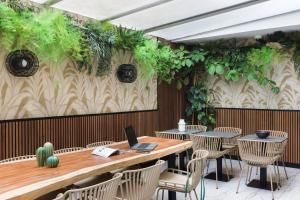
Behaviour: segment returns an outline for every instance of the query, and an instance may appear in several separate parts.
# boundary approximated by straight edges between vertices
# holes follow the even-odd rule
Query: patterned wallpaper
[[[7,70],[5,66],[5,60],[7,53],[0,51],[0,120],[56,116],[89,114],[149,110],[157,109],[157,80],[154,78],[146,83],[140,76],[135,82],[130,84],[120,83],[115,75],[116,68],[121,64],[134,62],[131,53],[121,51],[114,53],[112,60],[112,71],[108,76],[100,77],[90,76],[84,73],[79,73],[74,67],[72,62],[67,60],[63,62],[60,66],[52,66],[49,64],[40,64],[40,68],[34,76],[22,78],[11,75]]]
[[[281,90],[279,94],[273,94],[269,87],[262,87],[258,85],[254,82],[249,82],[245,80],[241,80],[236,82],[229,82],[219,77],[209,77],[209,85],[214,91],[214,98],[215,96],[214,104],[216,107],[231,108],[244,108],[267,109],[279,109],[296,110],[300,110],[300,77],[299,73],[294,71],[294,63],[290,58],[286,58],[279,63],[273,63],[272,69],[270,70],[269,77],[276,81]]]

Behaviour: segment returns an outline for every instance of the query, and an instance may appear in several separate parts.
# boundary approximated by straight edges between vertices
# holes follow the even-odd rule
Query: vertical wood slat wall
[[[120,141],[126,139],[122,130],[125,126],[132,125],[134,126],[138,135],[152,135],[154,131],[172,128],[177,124],[179,118],[184,114],[185,94],[183,91],[178,91],[174,85],[161,84],[158,88],[158,101],[159,109],[155,111],[149,111],[113,114],[80,116],[23,120],[5,121],[0,121],[0,160],[11,157],[22,155],[34,154],[35,149],[47,141],[51,141],[54,145],[56,149],[68,147],[80,146],[84,146],[89,143],[106,140]]]
[[[237,109],[217,108],[217,126],[227,126],[238,127],[242,129],[244,135],[249,134],[253,134],[257,130],[263,129],[274,130],[279,130],[283,131],[288,132],[289,136],[287,149],[284,157],[284,161],[295,164],[300,164],[300,111],[271,110],[265,110],[243,109]]]

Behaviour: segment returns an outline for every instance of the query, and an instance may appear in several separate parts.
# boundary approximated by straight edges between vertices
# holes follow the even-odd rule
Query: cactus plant
[[[47,158],[53,155],[53,144],[49,142],[46,142],[44,145],[44,147],[46,155],[45,162],[47,159]]]
[[[39,147],[38,149],[37,147],[36,154],[36,158],[38,166],[39,167],[43,167],[45,163],[46,157],[46,153],[44,147]]]
[[[48,158],[46,162],[48,167],[53,168],[57,167],[59,163],[59,158],[56,156],[52,156],[48,157]]]

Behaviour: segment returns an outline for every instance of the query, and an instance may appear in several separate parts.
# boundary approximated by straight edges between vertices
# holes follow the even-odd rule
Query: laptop
[[[130,148],[134,150],[141,151],[151,151],[155,149],[158,145],[159,144],[153,143],[141,143],[139,144],[134,130],[132,126],[127,126],[129,127],[124,128],[124,131],[126,135]]]

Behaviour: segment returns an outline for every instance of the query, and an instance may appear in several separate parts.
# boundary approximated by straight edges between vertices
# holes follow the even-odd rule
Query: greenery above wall
[[[274,81],[269,79],[267,76],[267,72],[270,70],[272,61],[275,59],[280,59],[281,55],[277,49],[264,45],[263,46],[245,47],[224,47],[220,46],[216,47],[209,51],[207,58],[205,61],[205,66],[207,70],[210,75],[219,75],[224,76],[225,79],[231,81],[239,81],[242,77],[247,79],[249,81],[256,81],[260,85],[265,86],[269,85],[274,93],[278,93],[279,89]]]

